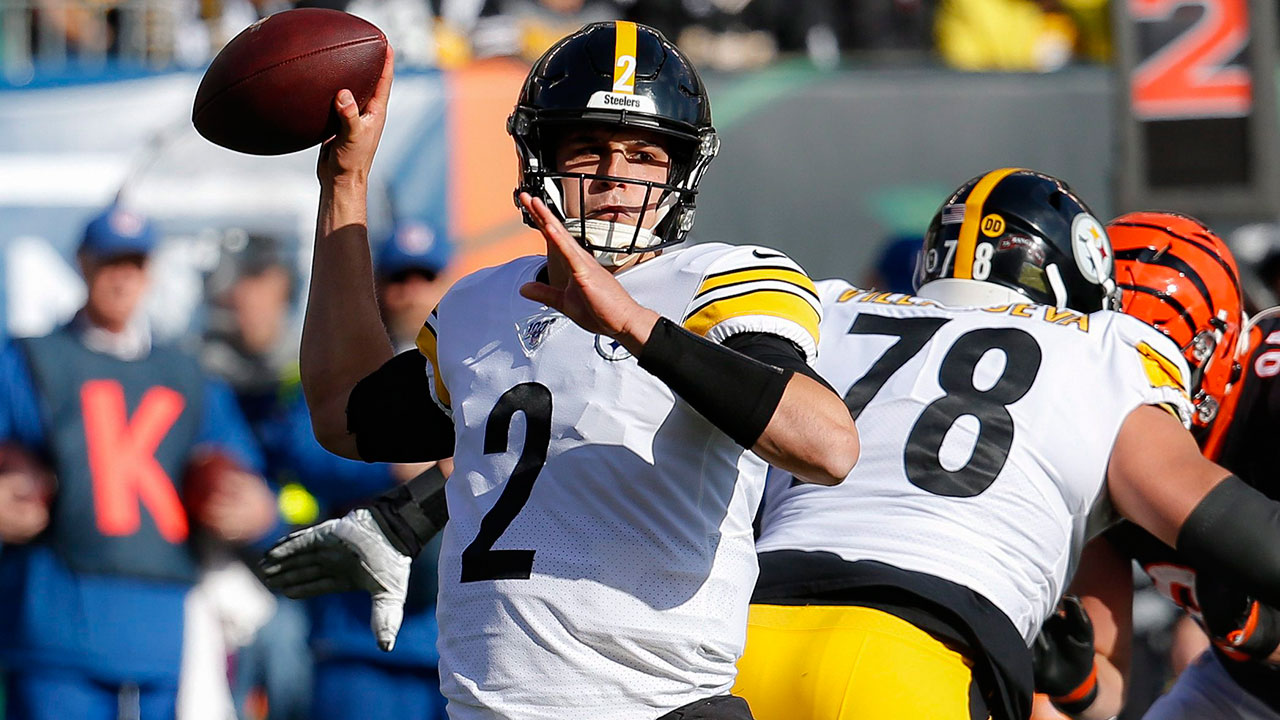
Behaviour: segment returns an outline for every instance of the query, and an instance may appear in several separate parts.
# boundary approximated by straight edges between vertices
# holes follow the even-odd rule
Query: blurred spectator
[[[469,38],[474,57],[516,56],[532,62],[557,40],[588,23],[616,19],[621,15],[618,5],[610,0],[441,0],[439,12],[446,34],[457,34]]]
[[[252,426],[270,420],[280,383],[296,362],[300,329],[296,323],[295,309],[298,281],[292,254],[281,239],[233,228],[225,232],[218,263],[205,283],[205,296],[210,300],[200,361],[206,370],[223,379],[231,386],[244,414]]]
[[[426,319],[448,287],[445,275],[455,251],[453,243],[424,222],[404,221],[396,224],[392,233],[378,249],[375,265],[378,281],[378,297],[383,319],[398,351],[411,348]]]
[[[48,526],[49,510],[55,487],[55,481],[48,467],[18,445],[6,444],[0,447],[0,544],[23,544],[31,540]]]
[[[698,66],[723,71],[755,70],[773,61],[780,51],[794,51],[806,47],[809,32],[813,30],[820,46],[818,52],[820,65],[831,66],[838,60],[839,50],[834,17],[835,3],[824,0],[803,0],[796,2],[781,0],[658,0],[633,3],[626,14],[628,18],[656,27],[687,52]]]
[[[312,644],[317,664],[314,720],[342,720],[356,716],[372,720],[401,720],[407,716],[421,720],[445,720],[444,699],[440,692],[437,666],[435,605],[439,546],[437,537],[414,561],[400,638],[392,652],[384,654],[369,637],[370,595],[360,592],[318,597],[309,601],[312,614]],[[422,222],[402,221],[376,251],[375,262],[378,301],[383,320],[397,350],[408,349],[449,284],[448,267],[455,250],[448,238]],[[347,460],[325,453],[311,435],[306,409],[299,404],[295,415],[308,440],[298,458],[312,489],[334,516],[343,514],[352,504],[425,471],[430,465],[374,465]],[[371,697],[380,699],[374,707],[362,699]]]
[[[882,245],[874,265],[867,273],[863,280],[863,287],[883,291],[910,294],[914,292],[913,281],[917,258],[923,244],[923,236],[909,234],[889,237]]]
[[[937,0],[865,0],[841,6],[848,14],[844,26],[846,31],[842,47],[852,51],[895,51],[899,50],[918,51],[930,50],[933,46],[933,23]]]
[[[56,502],[48,503],[48,523],[28,544],[6,547],[0,562],[0,661],[9,669],[6,720],[128,716],[143,719],[175,717],[184,642],[184,605],[201,569],[191,540],[197,528],[211,539],[239,545],[269,536],[275,528],[274,499],[253,470],[261,465],[260,452],[226,388],[203,375],[194,359],[173,348],[154,344],[147,321],[138,310],[147,282],[147,258],[157,239],[150,221],[114,206],[88,224],[77,256],[88,288],[86,304],[68,324],[43,337],[20,341],[0,352],[0,441],[19,445],[48,463],[57,478]],[[199,494],[187,495],[188,466],[198,453],[215,453],[227,462],[203,475]]]
[[[285,482],[274,433],[282,421],[281,386],[295,373],[299,336],[293,313],[298,283],[290,251],[279,238],[232,229],[225,233],[219,262],[206,282],[206,295],[211,299],[201,359],[206,370],[230,384],[240,409],[267,453],[267,478],[276,483]],[[309,717],[313,674],[307,642],[308,627],[305,607],[299,602],[277,596],[274,614],[235,658],[233,677],[234,701],[240,717],[279,720],[304,720]]]
[[[999,70],[1006,71],[1051,71],[1059,69],[1071,61],[1079,38],[1078,28],[1064,6],[1065,0],[941,0],[935,22],[936,43],[943,59],[954,68],[973,71]]]

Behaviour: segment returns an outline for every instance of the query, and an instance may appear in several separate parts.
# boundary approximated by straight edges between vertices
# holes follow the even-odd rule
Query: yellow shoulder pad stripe
[[[793,321],[805,329],[817,344],[819,336],[819,314],[809,302],[795,293],[776,289],[762,289],[741,295],[714,301],[696,311],[684,320],[683,327],[700,336],[705,336],[718,324],[730,318],[757,315],[771,316]]]
[[[1186,395],[1188,391],[1186,382],[1177,363],[1164,356],[1145,342],[1139,342],[1136,348],[1142,359],[1143,367],[1145,373],[1151,386],[1155,388],[1164,387],[1174,387]]]
[[[695,297],[712,290],[749,282],[765,280],[779,281],[795,285],[817,297],[816,288],[810,278],[802,272],[786,268],[770,267],[768,268],[748,268],[710,276],[704,279],[697,292]]]
[[[442,378],[438,360],[437,341],[435,330],[427,322],[419,332],[416,339],[416,345],[419,350],[426,358],[432,367],[434,386],[437,398],[441,404],[451,407],[451,398],[448,390]]]

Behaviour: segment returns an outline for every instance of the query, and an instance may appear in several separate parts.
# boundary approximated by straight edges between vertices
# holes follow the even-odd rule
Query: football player
[[[819,371],[843,394],[861,432],[862,456],[845,483],[826,489],[796,483],[784,469],[770,472],[757,548],[761,565],[736,692],[747,698],[759,719],[1027,718],[1032,697],[1031,641],[1058,601],[1086,538],[1112,507],[1162,540],[1280,598],[1280,565],[1270,548],[1241,554],[1238,541],[1246,537],[1262,547],[1280,531],[1278,507],[1202,455],[1183,426],[1193,410],[1186,388],[1189,372],[1177,345],[1152,327],[1118,312],[1112,250],[1103,227],[1074,193],[1053,177],[1020,169],[1000,169],[967,181],[943,204],[927,232],[917,275],[918,296],[860,290],[838,280],[818,283],[825,310]]]
[[[1200,623],[1213,642],[1210,649],[1181,673],[1172,690],[1154,704],[1145,717],[1162,720],[1227,718],[1256,720],[1280,718],[1280,671],[1274,663],[1280,659],[1280,613],[1273,606],[1259,602],[1223,578],[1217,567],[1199,565],[1127,521],[1091,543],[1072,590],[1081,594],[1088,612],[1041,635],[1037,664],[1054,666],[1058,694],[1075,692],[1075,702],[1057,702],[1060,708],[1081,719],[1110,717],[1119,707],[1101,698],[1122,696],[1131,628],[1130,557],[1138,561],[1160,590]],[[1239,477],[1270,496],[1276,497],[1274,432],[1280,421],[1280,388],[1272,380],[1280,370],[1280,322],[1272,309],[1246,322],[1238,268],[1227,245],[1199,220],[1173,213],[1141,212],[1124,215],[1107,225],[1117,256],[1117,278],[1124,295],[1124,311],[1153,325],[1178,344],[1191,368],[1195,408],[1193,430],[1205,456],[1236,472]]]
[[[810,367],[816,352],[821,307],[811,281],[787,255],[767,248],[712,244],[676,249],[692,227],[696,187],[718,149],[706,90],[687,57],[652,28],[622,21],[591,24],[557,43],[533,66],[508,125],[520,158],[519,206],[547,241],[547,255],[521,258],[462,279],[446,294],[418,337],[418,349],[393,357],[373,303],[365,225],[365,182],[378,140],[391,81],[390,61],[374,100],[361,116],[345,91],[335,100],[344,130],[320,152],[321,202],[313,276],[302,345],[302,377],[316,434],[332,452],[371,461],[424,461],[452,455],[455,469],[444,488],[448,518],[441,545],[438,612],[441,685],[451,718],[747,718],[747,704],[729,694],[745,637],[746,609],[757,571],[751,530],[768,461],[819,484],[840,482],[857,459],[857,436],[846,408]],[[444,516],[420,511],[428,486],[409,485],[401,493],[299,534],[275,549],[267,566],[277,585],[302,595],[357,581],[376,590],[375,630],[384,648],[393,643],[405,563]],[[372,573],[331,559],[355,545]]]

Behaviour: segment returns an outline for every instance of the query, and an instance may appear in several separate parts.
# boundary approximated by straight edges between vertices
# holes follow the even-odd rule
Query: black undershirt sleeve
[[[360,381],[352,391],[347,404],[347,430],[355,436],[359,455],[365,462],[388,462],[407,463],[437,460],[452,456],[454,445],[454,428],[452,420],[432,400],[427,375],[427,360],[417,349],[396,355],[377,370]]]
[[[1280,505],[1232,474],[1226,478],[1204,497],[1183,523],[1176,539],[1176,549],[1184,555],[1193,567],[1210,569],[1245,592],[1270,605],[1280,606],[1280,532]]]
[[[718,344],[691,332],[666,318],[659,318],[638,358],[640,366],[662,381],[692,408],[744,448],[752,448],[771,420],[791,378],[799,369],[793,367],[798,361],[803,369],[802,354],[762,338],[745,337],[736,341],[739,347],[747,346],[758,354],[770,356],[789,367],[783,367],[759,360],[736,350],[729,343]]]
[[[744,332],[727,337],[721,344],[756,360],[786,370],[790,370],[811,378],[835,392],[831,387],[806,360],[806,356],[802,349],[794,342],[776,334],[761,332]]]

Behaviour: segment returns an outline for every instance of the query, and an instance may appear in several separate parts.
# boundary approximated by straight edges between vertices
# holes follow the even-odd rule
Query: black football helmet
[[[960,285],[975,281],[998,285],[1032,302],[1087,313],[1102,309],[1119,309],[1120,303],[1114,276],[1114,256],[1106,230],[1085,204],[1064,182],[1048,175],[1026,169],[1006,168],[987,172],[964,183],[941,206],[928,228],[914,278],[917,290],[930,282],[946,281]]]
[[[644,214],[635,228],[607,235],[623,238],[592,242],[585,223],[566,223],[587,249],[597,252],[631,253],[647,251],[681,242],[693,225],[695,197],[700,180],[719,148],[719,140],[711,123],[711,111],[707,91],[691,62],[656,29],[630,21],[592,23],[555,44],[535,63],[526,80],[515,109],[507,121],[508,132],[514,139],[520,162],[520,177],[516,191],[539,197],[564,221],[563,178],[613,180],[648,185],[644,206],[665,214],[650,232],[640,230]],[[590,123],[649,130],[669,139],[666,148],[671,159],[667,182],[660,183],[590,174],[558,172],[555,166],[555,140],[567,124]],[[526,224],[537,227],[527,213],[523,213]]]

